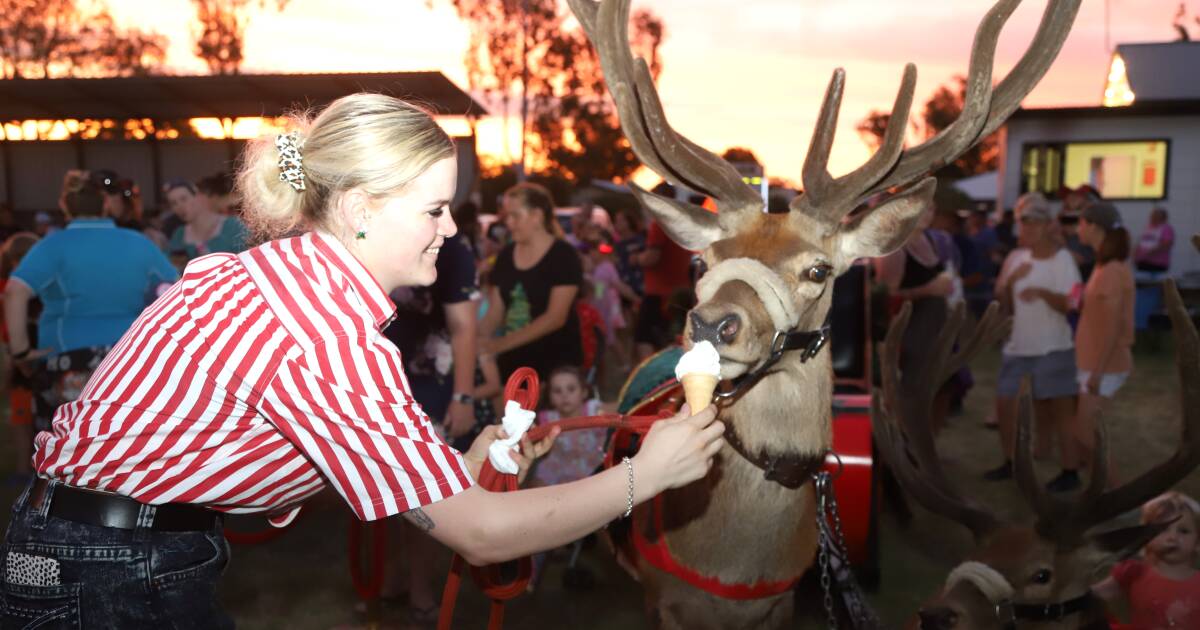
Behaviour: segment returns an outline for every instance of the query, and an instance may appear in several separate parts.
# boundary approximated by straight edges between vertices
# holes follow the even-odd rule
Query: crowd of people
[[[649,435],[638,458],[602,472],[604,433],[583,431],[524,446],[518,456],[532,489],[502,498],[471,490],[488,445],[497,438],[503,384],[521,366],[535,369],[544,385],[539,422],[604,413],[613,405],[600,399],[637,363],[677,341],[692,297],[692,256],[637,210],[585,204],[564,215],[546,187],[523,182],[502,193],[495,222],[482,220],[475,202],[450,207],[455,195],[454,147],[426,113],[395,98],[358,94],[339,100],[314,119],[295,118],[295,132],[250,144],[241,173],[167,182],[162,191],[163,210],[150,217],[135,184],[108,170],[66,173],[60,203],[64,226],[39,213],[32,232],[18,229],[10,212],[0,212],[0,262],[10,374],[10,417],[18,435],[17,481],[33,480],[18,502],[6,544],[10,555],[42,545],[125,544],[148,533],[163,546],[165,567],[209,551],[223,512],[265,512],[277,523],[288,522],[304,499],[330,484],[363,520],[405,513],[393,522],[409,561],[405,573],[392,566],[384,596],[406,589],[410,625],[432,626],[438,613],[431,558],[439,541],[478,562],[509,558],[570,543],[660,490],[696,479],[711,465],[723,428],[710,411],[689,417],[687,410]],[[1065,191],[1059,204],[1030,193],[994,222],[987,212],[931,208],[902,250],[873,262],[874,278],[893,310],[908,301],[914,310],[901,355],[904,388],[955,303],[979,316],[995,298],[1014,318],[1004,346],[994,405],[1004,463],[985,474],[991,481],[1011,478],[1014,425],[1021,382],[1029,378],[1037,414],[1037,455],[1048,458],[1057,441],[1063,470],[1048,486],[1057,493],[1075,490],[1091,454],[1096,420],[1132,372],[1134,274],[1167,272],[1174,235],[1161,208],[1134,247],[1118,208],[1083,189]],[[73,575],[83,580],[111,580],[100,593],[115,624],[131,615],[195,615],[214,628],[228,625],[213,592],[218,574],[195,574],[147,608],[117,562]],[[59,408],[53,429],[33,439],[37,360],[83,349],[93,352],[95,373],[81,395]],[[937,393],[931,423],[940,430],[975,383],[965,368]],[[124,519],[119,534],[77,514],[96,495]],[[1136,592],[1144,569],[1124,567],[1104,592]],[[66,552],[50,559],[63,576],[77,569]],[[655,193],[675,196],[665,183]]]
[[[396,98],[360,93],[337,100],[315,117],[295,116],[289,133],[249,143],[233,189],[229,179],[170,182],[164,191],[170,209],[152,221],[141,214],[136,191],[108,172],[68,173],[60,207],[68,223],[21,252],[15,236],[5,249],[5,309],[10,357],[25,375],[45,352],[63,356],[80,347],[100,349],[87,386],[56,409],[52,427],[33,438],[32,477],[14,506],[4,545],[6,613],[49,614],[77,627],[83,611],[94,627],[232,627],[217,598],[216,584],[228,559],[221,514],[260,513],[279,526],[291,521],[304,501],[328,485],[365,521],[400,515],[421,535],[405,542],[414,559],[436,539],[477,565],[503,561],[574,542],[664,490],[706,475],[725,431],[712,408],[655,423],[638,453],[606,471],[549,461],[529,490],[489,493],[474,485],[493,442],[504,437],[488,404],[507,375],[524,363],[536,367],[559,414],[587,412],[582,321],[591,321],[605,339],[604,316],[614,317],[608,286],[585,285],[585,266],[594,282],[617,286],[610,268],[613,247],[581,227],[577,246],[562,238],[549,196],[536,186],[518,186],[504,195],[504,226],[509,236],[488,259],[482,292],[477,283],[480,258],[469,244],[475,229],[460,230],[450,213],[458,176],[453,142],[426,111]],[[416,561],[409,589],[412,622],[430,624],[433,594],[419,592],[430,564]],[[554,431],[537,445],[525,440],[511,454],[523,479],[558,436]],[[30,300],[40,298],[36,343],[28,331]],[[563,452],[593,452],[581,441]],[[101,558],[87,552],[99,545],[110,551]],[[55,593],[77,593],[66,605]],[[600,318],[580,316],[590,306]]]

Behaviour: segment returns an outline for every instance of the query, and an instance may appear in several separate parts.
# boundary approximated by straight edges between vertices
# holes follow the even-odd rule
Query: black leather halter
[[[796,489],[809,481],[812,475],[823,465],[824,456],[794,453],[775,455],[763,450],[756,453],[750,452],[738,436],[732,424],[728,424],[724,436],[729,445],[743,458],[764,471],[765,478],[790,489]],[[735,397],[756,383],[789,351],[801,350],[800,362],[806,362],[816,356],[829,340],[830,320],[828,315],[821,329],[810,331],[777,331],[772,342],[770,355],[758,368],[733,380],[733,386],[729,391],[717,393],[715,397],[717,402]]]
[[[996,616],[1006,630],[1017,630],[1019,621],[1038,622],[1060,622],[1069,615],[1088,611],[1099,603],[1095,596],[1089,592],[1075,598],[1061,602],[1042,604],[1020,604],[1007,600],[996,605]],[[1081,626],[1081,630],[1107,630],[1110,626],[1102,613],[1096,620],[1085,626]]]
[[[772,341],[770,355],[763,363],[750,372],[732,380],[733,386],[729,391],[716,393],[714,398],[718,401],[734,398],[756,383],[781,359],[786,351],[803,350],[800,362],[806,362],[815,357],[828,342],[831,325],[829,314],[825,322],[818,330],[804,331],[777,331]]]

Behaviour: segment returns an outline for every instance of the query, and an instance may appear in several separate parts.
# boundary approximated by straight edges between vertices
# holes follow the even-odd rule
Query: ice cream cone
[[[711,403],[718,380],[716,375],[701,373],[689,373],[682,376],[681,383],[684,389],[685,399],[690,408],[691,413],[695,414],[707,407]]]

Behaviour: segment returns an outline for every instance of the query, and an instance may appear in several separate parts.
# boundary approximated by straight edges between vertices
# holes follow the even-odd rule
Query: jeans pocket
[[[72,584],[45,586],[34,586],[11,584],[6,584],[3,593],[3,628],[28,630],[37,629],[80,629],[80,584]]]
[[[228,562],[229,556],[228,547],[221,534],[196,532],[184,534],[166,534],[152,546],[150,579],[153,588],[164,588],[184,581],[204,579],[215,580],[221,573]]]

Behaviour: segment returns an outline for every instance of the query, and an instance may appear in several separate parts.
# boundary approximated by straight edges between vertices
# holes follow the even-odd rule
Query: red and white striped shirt
[[[191,261],[179,282],[146,309],[102,363],[77,400],[58,408],[52,430],[37,435],[35,465],[40,475],[78,487],[111,491],[148,503],[192,503],[231,513],[278,512],[297,505],[329,483],[343,496],[360,519],[371,520],[403,512],[457,494],[473,483],[460,454],[437,437],[426,415],[412,399],[398,349],[379,332],[393,318],[396,308],[380,285],[340,242],[326,234],[313,233],[271,242],[240,254],[214,254]]]

